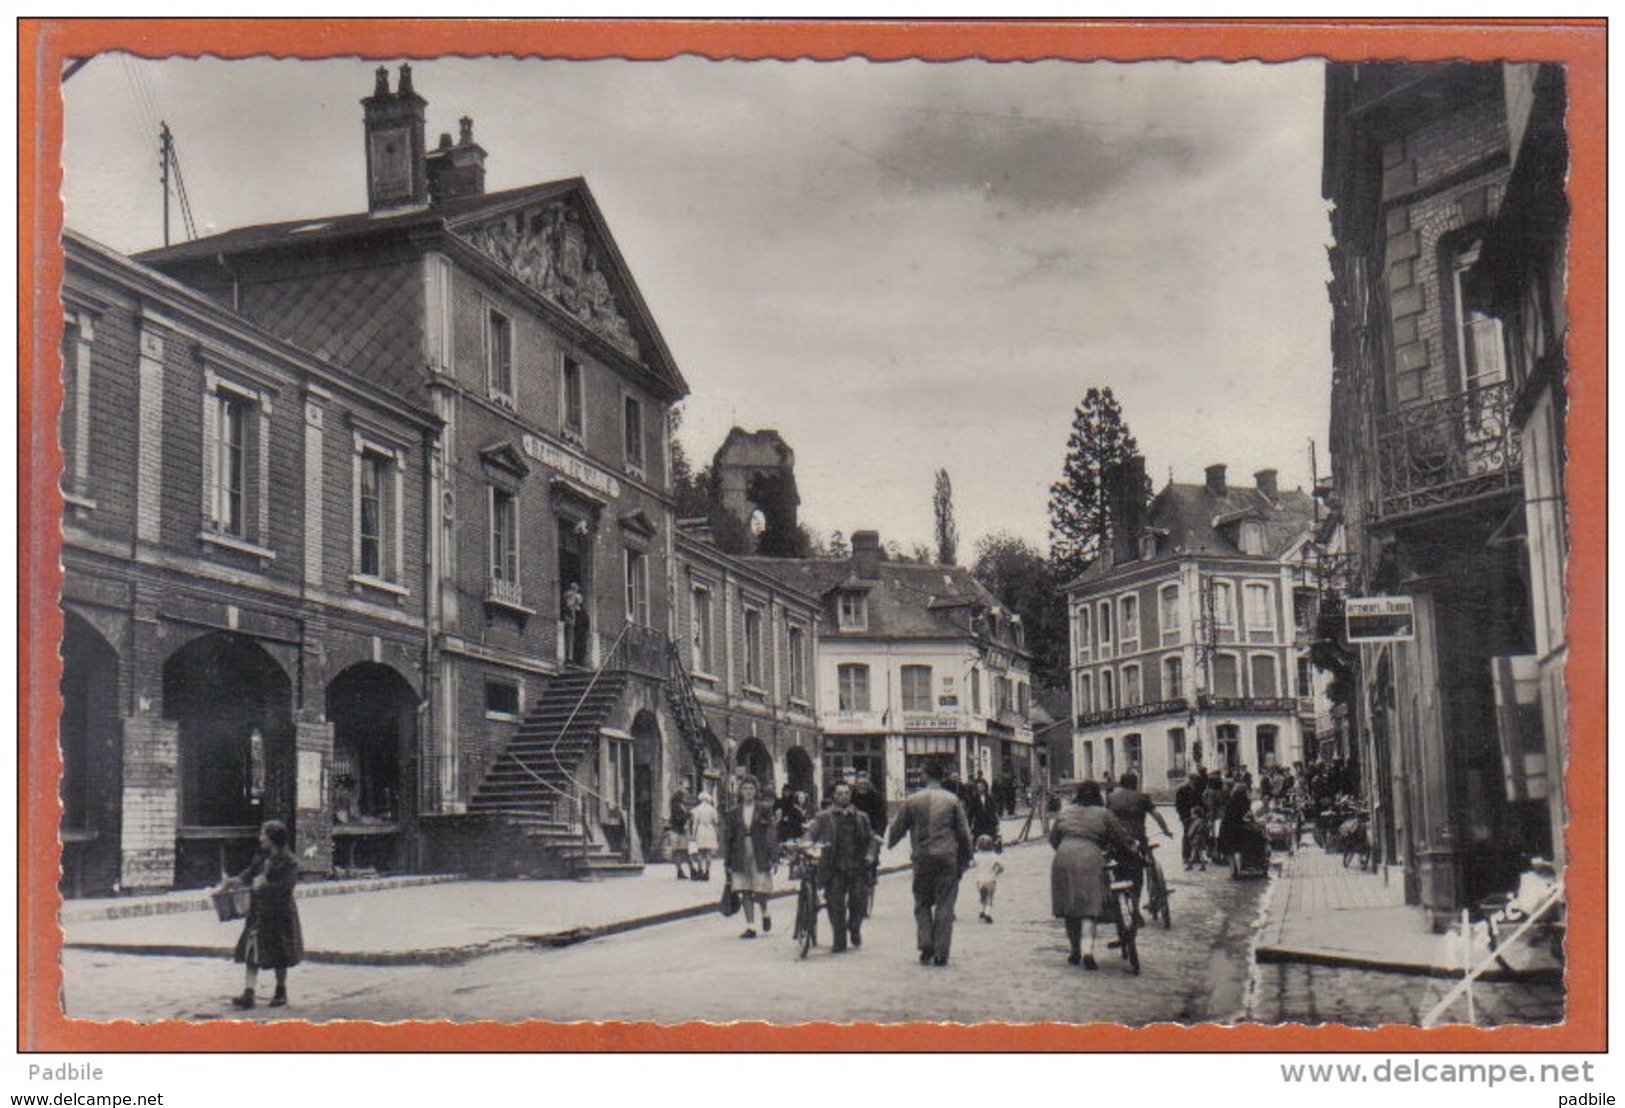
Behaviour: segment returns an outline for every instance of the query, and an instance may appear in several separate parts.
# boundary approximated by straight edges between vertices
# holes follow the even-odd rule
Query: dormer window
[[[1242,520],[1239,526],[1238,546],[1244,554],[1257,556],[1264,554],[1264,532],[1262,522],[1255,519]]]
[[[1148,531],[1142,534],[1139,541],[1139,557],[1143,560],[1148,560],[1155,557],[1158,547],[1156,533]]]
[[[853,590],[839,592],[837,603],[838,626],[841,631],[860,631],[867,629],[867,598],[864,592]]]

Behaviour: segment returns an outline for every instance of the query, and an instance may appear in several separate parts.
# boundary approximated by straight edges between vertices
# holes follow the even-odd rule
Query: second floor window
[[[1267,640],[1272,637],[1275,624],[1272,590],[1268,584],[1260,583],[1250,583],[1245,586],[1243,594],[1246,624],[1251,638]]]
[[[972,668],[970,675],[971,707],[973,716],[982,716],[982,702],[980,670]]]
[[[1276,698],[1279,694],[1276,664],[1273,655],[1259,654],[1250,658],[1250,668],[1251,696],[1258,698]]]
[[[635,397],[627,396],[624,400],[624,427],[625,459],[627,468],[642,471],[644,464],[644,452],[642,410],[641,404]]]
[[[1077,715],[1084,715],[1094,712],[1093,695],[1093,683],[1090,674],[1080,674],[1078,683],[1077,703]]]
[[[1110,669],[1100,672],[1099,689],[1099,711],[1110,711],[1116,709],[1116,690],[1114,674]]]
[[[485,349],[488,391],[492,398],[512,405],[514,398],[512,343],[512,325],[506,315],[492,307],[487,307],[485,321]]]
[[[869,666],[860,664],[845,664],[838,667],[838,710],[845,712],[865,712],[870,711]]]
[[[932,670],[931,666],[915,665],[904,665],[901,671],[902,697],[902,709],[906,712],[928,712],[932,710]]]
[[[1213,656],[1212,662],[1213,670],[1213,695],[1220,697],[1231,698],[1239,696],[1239,675],[1237,658],[1231,654],[1219,654]]]
[[[1127,707],[1134,707],[1142,704],[1142,696],[1140,667],[1136,665],[1124,666],[1122,673],[1122,706]]]
[[[714,673],[712,619],[712,594],[708,588],[696,587],[693,591],[692,615],[693,623],[693,667],[705,673]]]
[[[1177,642],[1181,640],[1180,603],[1179,585],[1163,586],[1159,593],[1159,611],[1158,618],[1162,642]]]
[[[1127,649],[1137,646],[1139,638],[1139,625],[1138,598],[1133,595],[1122,597],[1120,601],[1121,621],[1120,619],[1121,639]]]
[[[789,697],[805,701],[807,697],[807,676],[806,633],[801,627],[793,626],[788,629],[787,640],[789,675]]]
[[[649,626],[648,554],[634,547],[625,550],[625,582],[626,618],[628,622],[641,626]]]
[[[218,397],[219,428],[217,524],[222,532],[240,537],[246,537],[246,500],[249,421],[249,403],[228,393]]]
[[[517,501],[513,493],[507,490],[493,487],[490,491],[490,569],[492,584],[517,589],[519,584]]]
[[[1183,661],[1181,657],[1175,656],[1164,659],[1163,666],[1163,699],[1178,699],[1184,697]]]
[[[1233,631],[1235,624],[1234,593],[1232,583],[1225,581],[1213,581],[1211,585],[1212,595],[1212,618],[1216,629],[1222,631]]]
[[[358,443],[356,462],[356,571],[360,576],[396,582],[400,575],[397,525],[399,520],[399,466],[392,452]]]
[[[565,436],[580,441],[584,432],[584,414],[583,371],[579,360],[563,355],[561,363],[561,427]]]
[[[204,419],[204,529],[206,533],[251,543],[265,543],[264,531],[268,525],[266,495],[268,464],[265,454],[265,400],[258,394],[225,385],[212,378],[205,400]]]
[[[1090,609],[1085,606],[1077,609],[1075,623],[1075,636],[1077,656],[1081,659],[1089,658],[1092,652]]]
[[[747,607],[744,612],[745,684],[757,688],[763,688],[765,684],[764,664],[762,654],[763,639],[762,630],[762,614],[759,609]]]

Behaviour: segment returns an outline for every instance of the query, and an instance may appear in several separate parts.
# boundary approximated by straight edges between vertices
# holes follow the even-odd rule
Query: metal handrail
[[[1470,990],[1475,980],[1502,956],[1499,948],[1493,950],[1477,964],[1464,972],[1462,981],[1453,987],[1423,1018],[1421,1025],[1424,1029],[1436,1026],[1446,1010],[1465,993],[1471,1009],[1471,997]],[[1564,882],[1558,878],[1525,919],[1499,947],[1511,946],[1544,917],[1563,902]]]

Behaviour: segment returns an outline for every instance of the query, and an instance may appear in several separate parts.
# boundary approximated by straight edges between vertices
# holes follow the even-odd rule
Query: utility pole
[[[161,181],[163,196],[163,244],[167,248],[171,243],[170,227],[170,167],[173,157],[173,139],[166,122],[161,122],[160,139],[160,153]]]

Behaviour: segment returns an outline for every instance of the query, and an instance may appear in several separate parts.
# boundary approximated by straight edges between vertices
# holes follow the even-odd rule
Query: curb
[[[359,966],[456,965],[491,955],[524,950],[540,950],[564,948],[594,939],[716,913],[715,900],[593,926],[580,926],[559,932],[511,935],[480,943],[460,946],[393,951],[357,951],[305,950],[304,963]],[[62,949],[141,956],[232,958],[236,943],[224,946],[177,944],[126,944],[102,941],[63,942]],[[191,907],[165,907],[149,911],[132,912],[117,916],[88,915],[89,920],[191,911]],[[314,885],[305,887],[312,896],[371,891],[365,887],[332,888]],[[437,876],[423,879],[402,879],[404,883],[377,887],[409,887],[454,881],[462,878]],[[878,876],[885,876],[913,868],[911,862],[880,867]],[[799,893],[794,886],[770,894],[769,900],[791,899]],[[1035,840],[1007,845],[1006,849],[1041,841]],[[210,907],[205,896],[200,905]]]
[[[1439,966],[1413,962],[1389,961],[1373,957],[1287,947],[1259,945],[1254,950],[1254,962],[1261,964],[1301,964],[1356,969],[1412,976],[1459,979],[1466,973],[1461,966]],[[1512,971],[1497,968],[1481,973],[1475,980],[1492,983],[1527,982],[1562,983],[1564,975],[1561,967],[1540,967],[1522,971]]]
[[[108,921],[214,910],[208,890],[184,894],[171,894],[161,897],[136,898],[112,904],[74,906],[74,901],[65,901],[58,913],[58,924]],[[426,874],[395,877],[384,877],[302,884],[295,886],[295,899],[306,899],[336,895],[428,886],[466,880],[463,875]]]

